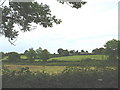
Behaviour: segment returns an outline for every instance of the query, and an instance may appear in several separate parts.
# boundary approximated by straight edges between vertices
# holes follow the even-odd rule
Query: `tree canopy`
[[[36,53],[33,48],[29,48],[29,50],[25,52],[25,54],[31,62],[34,61],[35,57],[36,57]]]
[[[2,24],[0,26],[2,29],[2,31],[0,33],[1,34],[8,38],[12,45],[11,39],[12,40],[13,40],[19,35],[19,31],[14,28],[16,24],[17,26],[18,24],[19,29],[24,32],[29,31],[31,31],[34,27],[33,28],[32,23],[41,25],[42,26],[45,28],[49,27],[53,27],[54,22],[56,24],[60,24],[62,22],[61,19],[57,19],[56,16],[51,14],[51,11],[49,6],[45,4],[42,3],[40,4],[36,2],[9,2],[9,6],[3,6],[2,9]],[[80,8],[82,8],[80,7],[86,3],[87,2],[85,2],[81,0],[80,2],[67,2],[66,3],[69,3],[70,6],[77,9]],[[58,1],[58,2],[63,4],[65,3],[65,1],[56,0]]]
[[[8,61],[15,62],[19,61],[20,59],[20,55],[16,52],[12,52],[8,53]]]
[[[120,40],[113,39],[108,41],[107,41],[105,45],[104,44],[105,50],[105,52],[108,56],[109,54],[109,59],[111,59],[112,60],[117,58],[118,56],[119,58],[120,51],[119,53],[120,49],[120,45],[119,47],[120,43]]]

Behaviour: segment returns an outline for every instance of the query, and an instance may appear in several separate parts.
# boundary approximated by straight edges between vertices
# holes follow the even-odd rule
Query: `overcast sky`
[[[24,32],[26,33],[20,32],[17,40],[15,43],[16,46],[11,45],[5,37],[3,36],[0,37],[0,51],[9,52],[14,51],[19,52],[21,53],[30,48],[34,48],[35,50],[40,47],[41,47],[44,49],[48,49],[49,52],[54,53],[54,52],[57,53],[58,48],[61,48],[71,50],[77,50],[81,51],[82,49],[91,52],[93,49],[103,47],[104,44],[108,41],[114,38],[114,39],[118,39],[118,1],[120,0],[86,0],[87,2],[88,3],[81,7],[83,8],[77,9],[71,8],[71,7],[65,4],[63,5],[59,3],[55,0],[39,0],[40,4],[42,2],[49,5],[52,12],[51,13],[57,17],[55,18],[62,19],[62,23],[58,25],[55,24],[54,27],[50,28],[44,28],[41,26],[39,26],[34,30],[30,32]]]

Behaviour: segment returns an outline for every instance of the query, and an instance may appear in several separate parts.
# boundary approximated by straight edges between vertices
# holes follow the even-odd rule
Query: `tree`
[[[86,4],[87,2],[81,0],[80,2],[71,2],[68,0],[56,0],[63,4],[66,3],[68,4],[66,5],[72,6],[70,7],[78,9],[82,7],[82,5]]]
[[[69,53],[69,55],[74,55],[75,54],[75,50],[70,50]]]
[[[101,47],[102,48],[97,48],[92,50],[92,54],[100,54],[98,55],[103,54],[104,54],[105,50],[105,49]]]
[[[80,54],[85,54],[85,51],[83,50],[81,50]]]
[[[27,51],[29,52],[25,52],[27,53],[25,54],[28,58],[30,62],[33,62],[36,57],[36,53],[33,48],[31,48]]]
[[[87,52],[86,50],[86,54],[89,54],[88,50]]]
[[[36,51],[37,56],[38,58],[43,60],[44,61],[45,61],[50,58],[51,55],[50,54],[47,49],[42,50],[42,48],[40,46]]]
[[[26,31],[30,31],[34,28],[31,23],[33,23],[41,25],[46,28],[47,27],[52,27],[53,25],[53,23],[58,24],[62,23],[60,19],[56,19],[56,16],[52,15],[51,12],[51,11],[48,5],[44,4],[39,4],[36,2],[11,2],[10,1],[9,6],[3,6],[2,15],[2,24],[0,26],[2,29],[2,31],[0,33],[6,37],[7,37],[10,43],[13,44],[12,40],[13,40],[19,35],[18,30],[17,32],[14,28],[15,24],[21,29],[19,30],[26,32]],[[87,2],[85,2],[81,0],[80,2],[67,2],[66,3],[69,3],[70,6],[74,8],[82,8],[80,7],[86,3]],[[63,4],[66,2],[59,0],[59,2]]]
[[[79,55],[78,49],[76,52],[75,50],[75,55]]]
[[[30,31],[32,30],[31,25],[31,23],[33,23],[41,25],[46,28],[47,27],[52,27],[53,25],[53,23],[60,24],[61,20],[60,19],[56,19],[56,17],[51,15],[51,12],[48,5],[44,4],[39,4],[36,2],[10,2],[10,6],[9,7],[5,6],[2,12],[2,21],[3,21],[1,26],[3,29],[3,30],[5,37],[7,37],[12,40],[18,36],[18,31],[14,30],[14,24],[17,24],[20,29],[21,30],[25,32],[26,31]]]
[[[104,44],[105,50],[105,54],[109,55],[109,60],[113,60],[117,59],[118,55],[119,52],[117,51],[120,51],[118,46],[120,45],[120,40],[113,39],[108,41],[107,41],[105,45]]]
[[[8,53],[8,61],[12,62],[16,62],[20,60],[20,55],[16,52],[12,52]]]
[[[65,51],[64,49],[62,55],[64,56],[68,56],[69,55],[69,51],[66,49]]]
[[[63,50],[64,49],[60,48],[57,50],[58,54],[62,56],[63,54]]]
[[[37,57],[40,58],[42,52],[42,48],[40,46],[36,51]]]
[[[0,52],[0,59],[3,58],[4,58],[5,54],[4,52]]]
[[[25,50],[24,55],[29,51],[27,50]]]
[[[41,51],[40,58],[41,59],[42,59],[45,63],[48,58],[49,60],[50,54],[47,49],[45,49]]]

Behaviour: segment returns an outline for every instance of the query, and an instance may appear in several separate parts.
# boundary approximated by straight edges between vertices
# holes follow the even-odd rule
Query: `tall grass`
[[[3,72],[3,88],[117,88],[118,80],[118,75],[117,70],[113,70],[109,68],[99,68],[96,70],[92,70],[89,68],[84,69],[80,67],[66,67],[66,68],[62,73],[58,74],[49,74],[43,70],[43,72],[38,72],[34,73],[29,71],[29,68],[23,68],[19,71],[9,71],[8,69],[4,69]]]

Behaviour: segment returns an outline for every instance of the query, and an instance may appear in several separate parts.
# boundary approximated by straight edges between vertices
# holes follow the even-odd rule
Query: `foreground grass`
[[[115,70],[118,68],[118,63],[117,61],[101,60],[93,60],[85,59],[87,60],[83,60],[78,62],[73,61],[71,62],[52,62],[40,63],[42,62],[38,63],[37,62],[29,63],[24,63],[18,62],[20,63],[16,62],[18,63],[13,63],[7,62],[9,63],[3,63],[3,67],[5,67],[9,69],[10,70],[18,70],[24,67],[29,67],[30,71],[35,72],[44,70],[45,71],[51,73],[59,73],[64,70],[67,66],[71,66],[85,68],[95,69],[98,70],[95,68],[109,68]]]
[[[42,72],[44,69],[44,71],[49,73],[50,74],[54,73],[55,74],[60,73],[67,67],[65,66],[46,66],[32,65],[17,65],[11,64],[7,64],[5,65],[4,66],[4,67],[9,69],[10,70],[14,71],[14,70],[18,71],[22,68],[27,67],[29,67],[30,71],[33,72]]]
[[[29,68],[22,68],[21,70],[17,71],[9,71],[8,69],[4,69],[3,72],[3,88],[117,88],[118,82],[118,78],[117,78],[118,73],[117,69],[115,70],[114,70],[110,68],[98,68],[94,69],[86,68],[86,69],[79,67],[66,67],[65,70],[61,71],[63,72],[59,74],[51,74],[51,75],[46,72],[31,72],[30,73]]]

